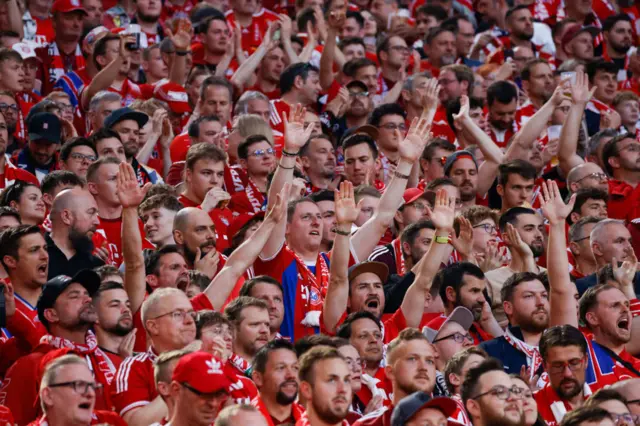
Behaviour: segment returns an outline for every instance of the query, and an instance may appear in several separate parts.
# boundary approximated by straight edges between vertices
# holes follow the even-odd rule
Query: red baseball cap
[[[584,32],[588,32],[591,36],[595,38],[600,32],[599,28],[592,26],[587,26],[583,27],[580,23],[574,23],[568,27],[563,36],[561,40],[561,47],[564,51],[566,47],[575,37]]]
[[[206,352],[198,351],[186,355],[181,358],[175,367],[172,376],[172,380],[187,385],[194,390],[203,394],[212,394],[229,388],[232,383],[227,377],[223,370],[224,364],[220,359]]]
[[[258,219],[262,220],[265,216],[265,212],[260,212],[256,213],[243,213],[239,215],[234,217],[229,226],[227,231],[227,235],[230,241],[244,226],[246,226],[252,219]]]
[[[57,0],[53,3],[51,11],[53,14],[57,12],[64,13],[68,13],[72,12],[79,11],[85,14],[88,14],[86,10],[81,6],[80,0]]]
[[[188,95],[185,89],[180,85],[170,81],[157,85],[153,92],[153,98],[166,102],[173,113],[178,114],[190,113],[192,110],[188,102]]]
[[[423,190],[416,188],[410,188],[405,190],[403,196],[404,204],[410,204],[419,199],[420,198],[424,198],[426,199],[428,194],[423,191]]]

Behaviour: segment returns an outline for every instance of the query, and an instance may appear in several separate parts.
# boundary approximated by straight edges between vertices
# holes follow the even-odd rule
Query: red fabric
[[[27,182],[39,186],[39,182],[35,176],[29,172],[25,170],[15,167],[7,158],[4,167],[3,172],[0,176],[0,189],[2,189],[13,184],[17,180]]]
[[[284,117],[286,116],[288,120],[291,106],[281,99],[280,99],[270,101],[270,107],[271,111],[270,122],[271,128],[279,135],[284,135]]]
[[[447,140],[453,144],[456,140],[456,136],[453,130],[450,126],[447,119],[446,110],[445,106],[439,105],[434,116],[431,132],[434,138],[443,138]],[[407,123],[408,127],[412,123]]]
[[[393,410],[394,406],[388,406],[364,416],[352,426],[391,426],[391,417]]]
[[[117,413],[122,416],[133,409],[139,408],[148,404],[156,398],[158,394],[155,385],[153,364],[157,356],[151,347],[147,352],[135,355],[124,360],[117,371],[116,377],[111,384],[110,391],[113,404]]]
[[[109,246],[109,250],[113,252],[113,259],[117,267],[123,262],[122,251],[122,217],[115,219],[106,219],[99,217],[100,227],[97,232],[103,231]],[[138,222],[141,235],[143,236],[143,249],[156,249],[144,236],[144,225],[140,219]]]
[[[187,133],[183,133],[175,137],[170,144],[170,153],[171,161],[174,163],[178,161],[186,161],[187,152],[191,145],[191,139]]]
[[[548,426],[554,426],[559,424],[561,419],[556,419],[551,408],[553,403],[559,406],[561,403],[567,412],[571,411],[571,407],[567,402],[562,400],[553,389],[548,382],[543,388],[536,392],[534,395],[538,408],[539,413]],[[585,395],[585,401],[588,397],[590,395]],[[587,390],[589,385],[585,385]]]
[[[278,20],[278,15],[270,10],[262,8],[254,14],[251,22],[249,26],[241,28],[242,34],[242,48],[245,53],[252,54],[260,45],[266,33],[270,23]],[[230,28],[234,28],[236,23],[233,10],[228,10],[225,15]]]
[[[234,214],[234,215],[246,213],[257,213],[262,211],[262,207],[266,199],[266,194],[261,193],[255,185],[249,180],[244,191],[237,192],[232,196],[228,207]]]
[[[625,220],[629,222],[636,218],[640,217],[640,184],[634,188],[630,185],[624,182],[612,178],[608,180],[609,188],[609,200],[607,206],[609,218]]]
[[[279,420],[273,418],[262,400],[259,395],[251,400],[251,404],[258,409],[269,426],[275,426],[287,424],[291,424],[290,420],[297,422],[299,421],[305,412],[304,407],[296,402],[292,402],[291,416],[276,423],[274,420]]]
[[[111,86],[106,89],[107,91],[119,94],[122,98],[122,106],[126,107],[130,106],[132,102],[138,99],[143,99],[142,92],[138,85],[127,78],[123,83],[119,91]]]
[[[31,18],[36,22],[36,26],[35,43],[36,43],[42,46],[53,42],[55,38],[55,30],[53,26],[53,22],[51,16],[44,19],[39,18],[35,16],[31,15]]]
[[[90,425],[104,425],[106,424],[112,426],[127,426],[127,424],[120,416],[115,413],[111,411],[103,410],[94,410],[91,420]],[[44,426],[49,424],[48,419],[44,415],[35,421],[29,424],[28,426]]]
[[[15,422],[13,416],[11,412],[8,408],[4,406],[0,406],[0,422],[7,423],[12,426]]]

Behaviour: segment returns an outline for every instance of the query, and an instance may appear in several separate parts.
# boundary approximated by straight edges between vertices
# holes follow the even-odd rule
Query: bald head
[[[54,199],[51,209],[51,217],[56,216],[65,210],[69,210],[74,211],[84,206],[90,205],[91,206],[95,206],[95,200],[88,190],[78,187],[75,188],[67,189],[60,192]]]
[[[607,180],[598,178],[595,174],[600,174],[600,176],[606,176],[601,167],[594,163],[587,162],[582,164],[578,165],[571,169],[567,176],[567,183],[571,192],[575,192],[580,189],[585,188],[595,188],[604,190],[608,192],[608,185]]]
[[[198,249],[203,254],[215,250],[216,238],[215,228],[212,220],[208,213],[200,209],[188,207],[179,211],[174,218],[173,229],[173,235],[175,243],[182,247],[188,263],[192,263],[195,259]]]
[[[625,380],[612,384],[610,389],[617,391],[628,401],[627,405],[632,414],[636,415],[640,415],[640,378],[634,378],[632,379]]]
[[[178,211],[174,218],[173,226],[173,230],[183,232],[186,230],[189,223],[193,218],[201,216],[203,214],[208,217],[207,213],[200,209],[192,207],[187,207]]]

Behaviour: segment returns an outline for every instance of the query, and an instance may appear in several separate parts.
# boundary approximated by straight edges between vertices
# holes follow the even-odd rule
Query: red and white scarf
[[[400,276],[404,276],[406,272],[405,262],[403,257],[400,238],[396,238],[391,243],[393,248],[396,266],[396,273]]]
[[[47,344],[58,349],[68,348],[79,355],[86,358],[88,366],[93,372],[97,382],[106,385],[110,385],[116,373],[116,367],[109,358],[98,346],[97,338],[92,331],[88,331],[85,338],[85,344],[78,344],[69,340],[49,335],[43,336],[40,341],[41,344]]]
[[[261,399],[259,395],[251,400],[251,404],[258,409],[269,426],[274,426],[271,416],[267,408]],[[304,417],[306,413],[304,407],[297,403],[293,401],[292,406],[291,416],[296,422],[297,425],[303,417]]]
[[[326,296],[329,282],[329,268],[325,259],[322,253],[318,253],[316,261],[315,274],[313,274],[299,255],[292,250],[300,267],[306,269],[309,282],[309,284],[319,290],[323,298]]]
[[[64,75],[68,70],[65,69],[64,62],[56,42],[49,44],[48,50],[48,54],[51,59],[51,61],[48,67],[48,76],[50,81],[54,82]],[[75,48],[75,65],[74,70],[77,70],[85,66],[85,60],[79,44]]]
[[[517,350],[521,352],[526,356],[527,366],[530,370],[529,375],[529,381],[533,378],[542,364],[542,358],[540,354],[538,346],[530,345],[516,337],[511,331],[511,330],[508,326],[505,331],[504,337],[507,342]]]
[[[261,212],[265,201],[265,197],[249,177],[247,184],[245,188],[245,192],[250,203],[253,209],[253,213],[257,213]]]
[[[228,361],[231,364],[241,372],[241,374],[245,375],[248,370],[250,369],[251,365],[248,361],[243,358],[235,353],[233,353],[230,357]]]

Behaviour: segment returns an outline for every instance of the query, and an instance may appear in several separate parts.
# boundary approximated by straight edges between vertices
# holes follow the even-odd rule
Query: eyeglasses
[[[574,358],[567,362],[561,363],[551,363],[548,369],[550,374],[560,374],[564,372],[567,367],[573,372],[579,370],[583,365],[583,358]]]
[[[88,393],[90,387],[95,393],[102,388],[102,385],[96,383],[83,381],[77,380],[79,381],[64,382],[55,384],[51,384],[47,387],[53,388],[58,387],[70,387],[77,393],[84,396]]]
[[[408,54],[409,53],[411,49],[409,47],[403,46],[390,46],[389,49],[391,50],[395,50],[404,54]]]
[[[521,393],[521,397],[524,399],[529,399],[533,398],[533,393],[530,389],[526,388],[517,387],[520,389]]]
[[[198,315],[196,311],[175,310],[152,318],[153,320],[166,316],[171,316],[174,321],[180,322],[184,322],[186,316],[190,316],[193,320],[193,321],[197,321]]]
[[[426,211],[427,207],[426,205],[418,202],[413,202],[415,203],[411,203],[410,206],[422,213],[423,213]]]
[[[633,153],[640,153],[640,143],[634,142],[618,150],[621,151],[627,150]]]
[[[591,173],[576,181],[576,183],[580,182],[585,179],[589,178],[593,178],[602,182],[604,181],[608,181],[608,177],[605,173],[599,172],[593,172],[595,173]]]
[[[71,153],[69,157],[77,161],[86,161],[91,163],[96,161],[97,160],[96,156],[92,155],[87,155],[79,153]]]
[[[269,155],[275,155],[276,151],[272,148],[269,148],[265,150],[263,149],[259,149],[248,155],[250,156],[254,156],[259,158],[264,156],[268,154]]]
[[[456,343],[462,343],[466,340],[469,342],[473,343],[474,342],[474,338],[468,333],[463,335],[462,333],[457,332],[452,334],[435,339],[433,342],[434,343],[445,340],[449,339],[453,339]]]
[[[224,397],[228,396],[228,394],[225,389],[223,389],[217,392],[211,393],[204,393],[197,390],[186,383],[182,382],[181,384],[182,386],[198,396],[209,399]]]
[[[640,416],[627,413],[623,414],[611,413],[610,414],[613,418],[616,425],[636,425],[640,424]]]
[[[3,111],[9,109],[17,113],[19,110],[18,106],[15,104],[11,104],[11,105],[4,103],[0,103],[0,110]]]
[[[385,129],[386,130],[394,131],[396,130],[405,131],[406,129],[406,125],[404,124],[386,123],[388,124],[381,125],[380,127]]]
[[[58,102],[56,104],[61,111],[66,112],[72,112],[73,110],[73,106]]]
[[[349,95],[352,97],[367,97],[369,96],[369,92],[367,91],[363,92],[349,92]]]
[[[590,235],[587,235],[587,236],[577,239],[572,240],[571,242],[580,242],[584,240],[590,239]]]
[[[523,395],[522,389],[515,386],[508,388],[501,385],[497,385],[488,391],[475,396],[469,399],[476,399],[490,394],[496,397],[501,400],[507,400],[511,396],[517,399],[522,399]]]
[[[485,223],[481,223],[483,224],[479,224],[472,227],[475,228],[482,228],[486,233],[491,234],[497,233],[497,226],[495,225]]]

